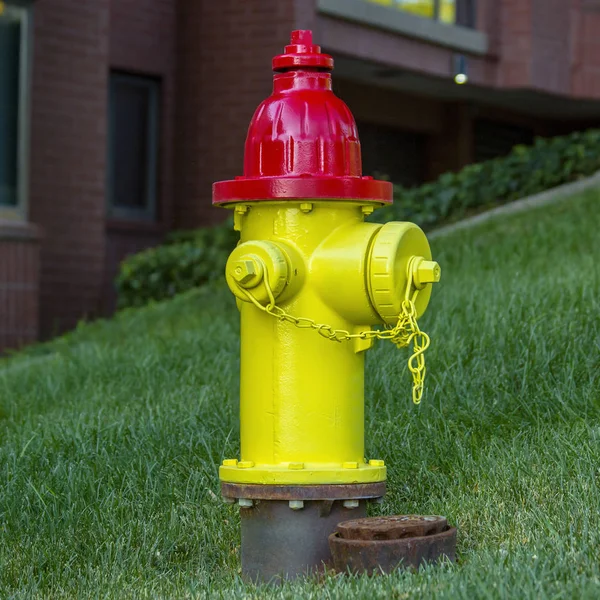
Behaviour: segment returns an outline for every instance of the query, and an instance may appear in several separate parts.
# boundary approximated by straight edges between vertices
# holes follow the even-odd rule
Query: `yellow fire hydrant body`
[[[377,463],[370,465],[364,461],[364,351],[368,345],[361,341],[336,343],[287,321],[277,319],[244,301],[241,307],[241,462],[234,466],[221,468],[221,479],[241,483],[272,484],[310,484],[363,483],[385,480],[385,467]],[[241,232],[242,240],[269,240],[286,255],[288,284],[276,302],[291,315],[309,316],[316,321],[343,330],[369,329],[368,324],[377,320],[368,301],[364,268],[365,257],[361,256],[356,241],[362,244],[364,250],[377,227],[363,223],[361,207],[355,203],[331,203],[314,201],[306,212],[283,203],[252,207],[245,217]],[[326,243],[333,237],[346,238],[346,244]],[[232,279],[230,260],[227,277]],[[339,261],[338,252],[345,256]]]
[[[278,572],[290,575],[318,565],[323,559],[323,539],[331,530],[336,508],[364,514],[364,500],[383,495],[386,469],[380,457],[365,458],[364,429],[364,355],[377,338],[387,338],[403,346],[421,335],[415,322],[428,304],[432,283],[439,280],[439,266],[432,260],[426,236],[415,224],[394,222],[383,225],[365,222],[365,216],[391,200],[391,184],[360,175],[360,149],[355,123],[347,107],[331,92],[331,59],[312,44],[310,32],[294,32],[286,53],[275,58],[274,94],[258,108],[249,129],[246,145],[244,178],[214,184],[214,203],[234,209],[235,226],[242,238],[227,262],[226,278],[241,311],[240,458],[227,458],[219,469],[225,497],[238,500],[242,510],[242,561],[245,574],[264,580]],[[298,566],[279,561],[291,525],[287,522],[278,534],[273,525],[289,518],[269,512],[278,502],[290,507],[289,519],[309,518],[306,502],[329,502],[326,516],[321,504],[312,524],[305,522],[300,529],[313,528],[296,558]],[[265,546],[271,547],[271,562],[264,558]],[[264,534],[267,520],[271,538]],[[374,330],[374,324],[388,327]]]
[[[369,280],[376,259],[372,257],[373,244],[380,242],[385,261],[395,260],[397,253],[387,240],[380,240],[382,226],[364,222],[363,208],[371,205],[360,202],[330,202],[314,200],[309,203],[272,202],[258,203],[237,217],[241,231],[241,243],[228,261],[226,276],[231,288],[241,302],[241,361],[240,394],[241,461],[230,460],[219,469],[222,480],[237,483],[298,485],[311,484],[363,483],[385,481],[385,467],[380,459],[365,461],[364,440],[364,355],[375,340],[357,338],[336,342],[316,333],[307,321],[300,320],[299,325],[260,310],[248,299],[247,292],[264,304],[268,301],[263,274],[250,282],[252,287],[236,279],[235,269],[245,261],[254,261],[281,289],[276,304],[292,316],[309,317],[317,324],[356,334],[371,329],[371,324],[382,322],[370,299]],[[412,253],[429,254],[428,247],[418,227],[396,223],[412,234]],[[397,306],[393,311],[398,316],[407,278],[398,277],[405,280],[396,290],[389,290]]]

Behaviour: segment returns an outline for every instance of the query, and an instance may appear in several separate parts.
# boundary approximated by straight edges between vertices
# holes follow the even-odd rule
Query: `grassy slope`
[[[418,512],[444,514],[459,527],[459,564],[377,579],[336,577],[321,583],[310,581],[268,590],[244,586],[238,575],[238,519],[235,508],[220,504],[216,464],[236,452],[237,321],[234,303],[221,285],[147,309],[123,314],[113,321],[85,326],[66,338],[7,360],[0,369],[0,595],[180,597],[198,595],[345,598],[352,597],[598,597],[600,593],[600,246],[600,194],[590,192],[571,201],[437,240],[433,248],[445,272],[422,324],[434,341],[428,357],[428,391],[421,407],[411,406],[405,359],[391,344],[380,344],[368,359],[367,442],[369,455],[384,458],[389,466],[389,495],[379,510],[386,513]]]

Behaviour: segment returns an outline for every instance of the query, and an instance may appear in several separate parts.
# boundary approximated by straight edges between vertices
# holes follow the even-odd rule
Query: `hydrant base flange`
[[[245,484],[278,485],[354,484],[384,482],[386,478],[386,466],[373,466],[354,462],[345,468],[342,464],[328,468],[321,465],[312,467],[305,462],[303,469],[291,469],[287,464],[279,465],[256,465],[248,468],[242,462],[240,466],[222,465],[219,470],[219,476],[222,482]]]
[[[256,500],[322,500],[375,499],[383,497],[386,491],[386,483],[384,481],[373,483],[365,484],[309,485],[267,485],[241,484],[221,482],[221,492],[224,498],[235,500],[241,498]]]

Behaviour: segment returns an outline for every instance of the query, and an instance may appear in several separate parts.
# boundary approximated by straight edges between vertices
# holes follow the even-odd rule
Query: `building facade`
[[[115,304],[112,282],[124,256],[160,242],[167,231],[207,225],[222,220],[224,213],[211,207],[211,182],[231,178],[241,171],[245,133],[254,109],[271,91],[271,57],[282,50],[292,29],[313,29],[315,41],[336,59],[333,90],[347,102],[356,117],[363,147],[364,174],[383,174],[404,185],[417,184],[469,163],[505,154],[516,143],[529,143],[535,135],[555,135],[600,123],[600,0],[220,0],[0,0],[0,348],[11,348],[67,330],[80,319],[110,314]]]

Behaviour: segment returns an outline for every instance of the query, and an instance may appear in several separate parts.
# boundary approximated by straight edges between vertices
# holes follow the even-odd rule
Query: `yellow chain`
[[[419,329],[415,301],[419,291],[415,289],[411,297],[412,279],[412,269],[408,269],[409,275],[405,297],[401,305],[401,312],[394,327],[385,326],[383,330],[368,330],[353,334],[346,330],[340,329],[333,329],[330,325],[320,324],[312,319],[293,316],[275,304],[275,298],[268,280],[268,271],[265,264],[264,269],[264,282],[269,300],[268,304],[262,305],[253,294],[236,282],[239,291],[249,299],[257,308],[281,321],[289,322],[301,329],[314,329],[322,336],[330,340],[339,342],[355,339],[377,339],[390,340],[399,348],[408,347],[412,342],[413,348],[408,360],[408,367],[413,379],[412,396],[413,403],[418,405],[422,400],[426,370],[424,354],[430,344],[430,337]]]

